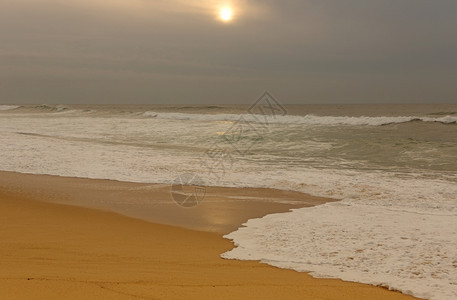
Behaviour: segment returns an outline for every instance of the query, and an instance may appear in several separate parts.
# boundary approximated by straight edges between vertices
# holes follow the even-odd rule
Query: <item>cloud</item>
[[[423,101],[435,94],[446,100],[457,98],[457,94],[450,78],[455,77],[457,72],[456,1],[396,0],[377,0],[371,1],[353,0],[341,1],[333,0],[307,1],[239,0],[228,3],[217,0],[195,1],[165,0],[69,0],[64,2],[55,0],[3,0],[0,4],[0,80],[9,84],[0,89],[0,101],[30,99],[37,95],[56,97],[56,85],[65,86],[69,95],[84,88],[86,99],[94,90],[93,101],[98,101],[105,88],[113,88],[112,80],[126,91],[136,90],[146,100],[149,93],[158,93],[166,99],[177,98],[185,91],[189,100],[210,102],[208,89],[219,88],[226,98],[220,96],[220,101],[232,101],[234,90],[259,93],[256,89],[276,89],[296,100],[301,95],[312,95],[312,101],[367,101],[372,98],[379,100],[385,90],[387,101],[393,97],[402,101]],[[234,6],[236,19],[230,25],[217,21],[217,10],[224,5]],[[125,92],[119,91],[113,95],[113,101],[125,101]],[[33,93],[19,87],[28,84],[35,86]],[[57,89],[62,92],[56,101],[66,101],[62,88]],[[77,101],[77,96],[71,96],[68,101]],[[98,82],[100,86],[95,88],[93,82]]]

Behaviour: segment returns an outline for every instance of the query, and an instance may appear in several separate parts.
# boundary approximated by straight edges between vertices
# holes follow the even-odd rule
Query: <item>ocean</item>
[[[266,187],[298,191],[342,200],[311,208],[304,208],[250,220],[240,229],[224,237],[233,240],[237,247],[221,256],[228,259],[257,260],[279,267],[309,272],[314,276],[335,278],[383,286],[427,299],[457,299],[457,104],[427,105],[276,105],[271,106],[261,105],[252,107],[247,105],[216,106],[126,105],[0,105],[0,170],[17,172],[138,182],[173,184],[177,179],[197,175],[201,185],[245,187]]]

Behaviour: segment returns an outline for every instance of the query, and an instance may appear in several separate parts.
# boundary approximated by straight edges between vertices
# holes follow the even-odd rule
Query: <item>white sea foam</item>
[[[419,297],[430,299],[457,299],[457,185],[445,180],[434,180],[418,179],[411,176],[400,178],[388,173],[332,170],[307,169],[298,171],[264,173],[260,175],[264,185],[303,191],[317,195],[335,197],[344,201],[311,208],[299,209],[289,213],[268,215],[260,219],[250,220],[242,228],[224,237],[234,241],[236,248],[221,256],[225,258],[245,260],[259,260],[275,266],[309,272],[318,277],[329,277],[389,287]],[[248,177],[243,180],[255,180],[255,176]]]
[[[267,122],[271,124],[294,124],[317,125],[329,125],[327,126],[343,125],[362,126],[360,125],[376,126],[409,122],[413,121],[432,122],[447,124],[457,123],[457,116],[445,116],[436,118],[428,117],[404,116],[387,117],[382,116],[376,117],[359,116],[361,117],[337,116],[318,116],[314,115],[296,116],[292,115],[280,116],[268,116],[245,114],[199,114],[177,113],[163,113],[148,111],[142,114],[145,117],[164,119],[184,120],[207,121],[238,121],[241,117],[243,121],[254,122]]]
[[[21,106],[11,105],[0,105],[0,111],[1,111],[13,110],[18,108]]]
[[[311,208],[299,209],[289,213],[268,215],[261,219],[249,220],[244,228],[225,236],[235,242],[236,248],[223,254],[224,258],[247,260],[258,260],[278,267],[311,273],[314,277],[327,277],[383,286],[427,299],[457,299],[457,218],[453,216],[444,216],[428,215],[391,210],[384,207],[356,205],[348,202],[340,202]]]

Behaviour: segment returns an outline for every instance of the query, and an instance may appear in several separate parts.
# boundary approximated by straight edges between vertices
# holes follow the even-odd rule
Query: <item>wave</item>
[[[80,114],[87,116],[88,112],[94,116],[119,115],[123,117],[139,118],[152,118],[174,120],[207,121],[222,122],[232,122],[243,121],[261,124],[288,124],[322,126],[382,126],[405,123],[418,122],[448,124],[457,124],[457,115],[450,111],[446,116],[444,112],[426,116],[323,116],[308,114],[303,116],[295,115],[270,115],[250,114],[246,113],[242,114],[235,114],[215,113],[214,109],[221,108],[217,106],[207,106],[202,108],[206,113],[171,112],[141,111],[131,111],[126,114],[124,110],[100,110],[73,108],[71,106],[42,104],[30,107],[26,106],[4,105],[0,105],[0,111],[12,110],[23,107],[32,109],[32,111],[25,111],[25,113],[29,113],[38,112],[39,113]],[[183,107],[186,108],[194,108],[192,107]]]
[[[176,108],[181,110],[192,109],[196,109],[200,110],[209,109],[222,109],[225,107],[213,105],[209,105],[207,106],[186,106],[178,107]]]
[[[10,105],[0,105],[0,111],[4,111],[13,110],[21,107],[22,106]]]
[[[382,126],[394,124],[398,124],[412,122],[427,122],[447,124],[457,124],[457,116],[429,117],[405,116],[395,116],[391,117],[385,116],[374,117],[362,116],[357,117],[343,116],[321,116],[311,115],[299,116],[293,115],[285,116],[263,115],[239,114],[200,114],[178,113],[161,113],[150,111],[142,113],[144,117],[152,118],[176,120],[214,121],[230,121],[235,122],[240,120],[257,123],[286,124],[297,124],[314,125],[333,126],[337,125],[360,126]]]
[[[34,108],[42,110],[50,111],[61,112],[68,110],[70,108],[61,105],[57,105],[53,106],[45,104],[40,105],[34,107]]]

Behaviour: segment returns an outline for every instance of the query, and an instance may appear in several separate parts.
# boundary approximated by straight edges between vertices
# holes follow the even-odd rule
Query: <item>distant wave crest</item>
[[[178,113],[161,113],[148,111],[142,114],[144,117],[153,118],[177,120],[213,121],[236,121],[242,119],[252,122],[264,122],[282,124],[294,124],[317,125],[330,126],[337,125],[360,126],[379,126],[412,122],[432,122],[446,124],[457,124],[457,116],[429,117],[403,116],[384,116],[374,117],[360,116],[356,117],[342,116],[319,116],[313,115],[297,116],[293,115],[287,116],[260,115],[240,114],[200,114]]]
[[[18,108],[21,106],[11,105],[0,105],[0,111],[1,111],[13,110]]]

